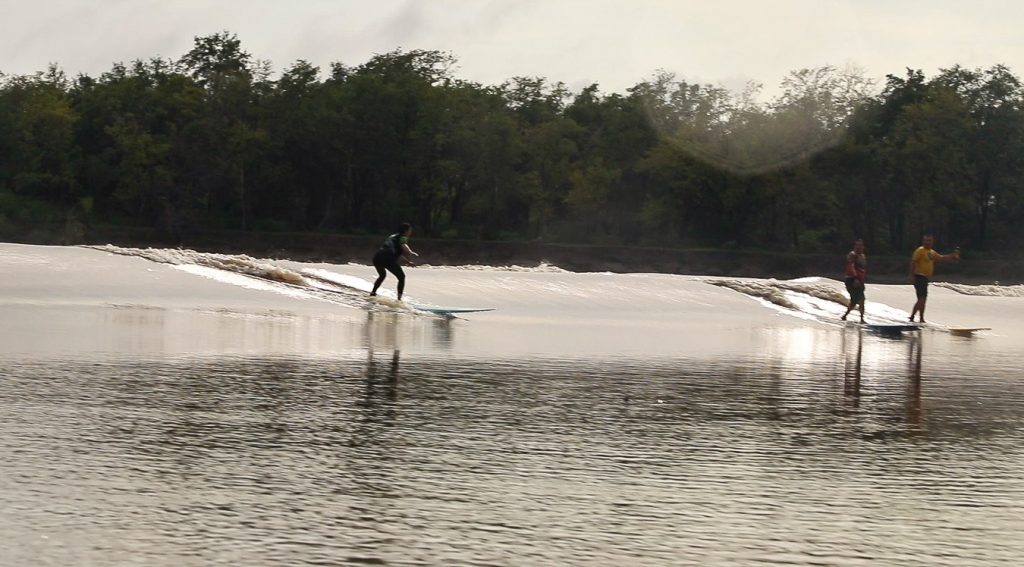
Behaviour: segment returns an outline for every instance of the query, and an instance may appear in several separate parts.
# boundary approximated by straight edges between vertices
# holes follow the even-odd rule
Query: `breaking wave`
[[[754,298],[788,315],[806,319],[814,319],[820,322],[835,323],[844,312],[849,302],[842,283],[822,278],[805,278],[784,281],[774,280],[756,280],[721,278],[711,278],[704,280],[710,284],[730,289]],[[870,318],[870,322],[891,324],[906,321],[907,312],[876,302],[869,302],[866,306],[866,313]]]
[[[762,299],[779,306],[796,310],[801,309],[801,305],[794,301],[792,293],[797,293],[821,300],[835,303],[845,307],[848,303],[848,298],[841,289],[837,289],[836,283],[821,281],[816,278],[806,278],[801,280],[780,281],[776,280],[753,280],[713,279],[705,280],[710,284],[730,289],[754,297]]]
[[[275,264],[271,261],[256,259],[246,255],[232,255],[199,252],[187,249],[126,248],[109,245],[85,247],[113,254],[140,258],[155,262],[173,265],[177,269],[232,285],[309,299],[313,299],[352,307],[382,311],[395,311],[410,312],[410,308],[388,297],[392,292],[381,290],[381,297],[374,301],[367,296],[372,285],[365,280],[317,269],[307,269],[300,272]]]
[[[993,285],[969,285],[941,282],[937,282],[931,285],[948,289],[964,295],[995,297],[1024,297],[1024,285],[1013,285],[1009,286]]]
[[[244,255],[231,255],[212,253],[202,253],[187,249],[122,248],[108,244],[86,247],[110,253],[143,258],[155,262],[180,266],[191,265],[200,266],[228,272],[247,275],[262,279],[303,286],[306,282],[302,275],[291,270]]]

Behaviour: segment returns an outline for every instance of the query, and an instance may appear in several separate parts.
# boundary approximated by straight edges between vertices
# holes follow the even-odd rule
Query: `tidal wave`
[[[263,279],[298,285],[302,285],[306,283],[302,275],[263,260],[258,260],[246,255],[231,255],[212,253],[204,253],[186,249],[124,248],[107,244],[102,246],[84,246],[86,247],[110,253],[141,258],[160,263],[176,265],[196,265],[234,273],[243,274]]]
[[[704,280],[709,284],[733,290],[759,300],[785,314],[805,319],[811,319],[834,324],[845,311],[849,301],[842,284],[836,281],[819,278],[802,278],[798,280],[760,280],[717,278]],[[893,323],[905,321],[909,313],[879,302],[868,300],[865,311],[871,322],[882,323]]]
[[[124,248],[111,245],[85,247],[113,254],[140,258],[159,263],[169,264],[182,271],[231,285],[276,293],[300,299],[316,300],[353,307],[385,311],[397,310],[391,305],[369,301],[367,293],[370,289],[370,283],[363,279],[334,273],[324,270],[311,269],[299,271],[278,265],[269,260],[258,259],[245,255],[231,255],[199,252],[187,249]]]

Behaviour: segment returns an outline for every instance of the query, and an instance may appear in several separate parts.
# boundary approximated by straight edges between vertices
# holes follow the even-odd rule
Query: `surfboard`
[[[900,324],[864,324],[865,328],[871,331],[884,334],[900,334],[907,331],[918,331],[922,328],[918,325]]]
[[[440,307],[416,305],[411,305],[412,308],[417,310],[436,314],[447,315],[478,312],[493,311],[495,308],[452,307]]]
[[[972,336],[975,332],[980,331],[984,331],[991,330],[991,328],[985,327],[952,327],[948,329],[951,334],[959,336]]]

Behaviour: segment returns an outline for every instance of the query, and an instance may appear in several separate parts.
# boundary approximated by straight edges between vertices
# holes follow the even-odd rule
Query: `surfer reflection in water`
[[[914,425],[922,425],[924,415],[924,411],[921,399],[921,386],[922,352],[923,350],[921,337],[913,337],[909,343],[909,363],[910,375],[908,383],[907,396],[907,422]]]
[[[842,348],[845,360],[843,382],[844,404],[848,404],[854,410],[859,409],[861,398],[862,368],[865,334],[863,329],[844,329]],[[906,399],[906,422],[911,425],[918,426],[924,425],[924,410],[922,402],[922,361],[923,343],[921,337],[916,336],[900,342],[907,342],[908,364]],[[856,342],[852,348],[846,344],[847,338],[853,338]]]
[[[844,385],[844,393],[851,404],[855,408],[859,406],[861,381],[861,376],[863,345],[863,334],[862,330],[857,330],[855,335],[856,339],[855,357],[847,356],[845,360]],[[848,335],[844,332],[843,338],[845,344],[845,340]],[[844,345],[844,353],[848,353],[848,349]]]
[[[384,386],[383,396],[390,401],[397,401],[399,393],[399,382],[400,350],[395,348],[392,354],[391,361],[386,373],[379,370],[373,351],[369,349],[366,373],[366,398],[363,405],[370,408],[373,404],[373,400],[378,394],[377,386]]]
[[[412,226],[408,223],[402,223],[396,232],[388,236],[373,257],[373,264],[378,274],[370,295],[376,297],[378,289],[386,277],[386,271],[390,271],[398,280],[397,291],[397,300],[401,300],[404,292],[405,282],[405,274],[399,262],[402,257],[419,256],[407,245],[412,232]]]

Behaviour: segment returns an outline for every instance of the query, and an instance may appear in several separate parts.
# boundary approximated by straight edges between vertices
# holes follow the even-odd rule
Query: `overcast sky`
[[[112,62],[159,56],[176,59],[190,49],[194,37],[226,30],[237,33],[247,51],[257,58],[270,60],[277,71],[302,58],[325,69],[333,60],[357,66],[373,55],[399,48],[448,50],[460,60],[455,76],[492,85],[516,75],[541,76],[564,82],[574,90],[596,81],[604,92],[621,92],[660,69],[671,70],[687,80],[739,89],[747,80],[764,83],[769,93],[790,70],[825,65],[857,65],[877,79],[911,66],[929,73],[958,63],[971,68],[1005,63],[1017,74],[1024,73],[1024,2],[1009,0],[496,0],[36,0],[0,0],[0,73],[25,74],[42,70],[53,61],[69,72],[96,75],[110,69]]]

